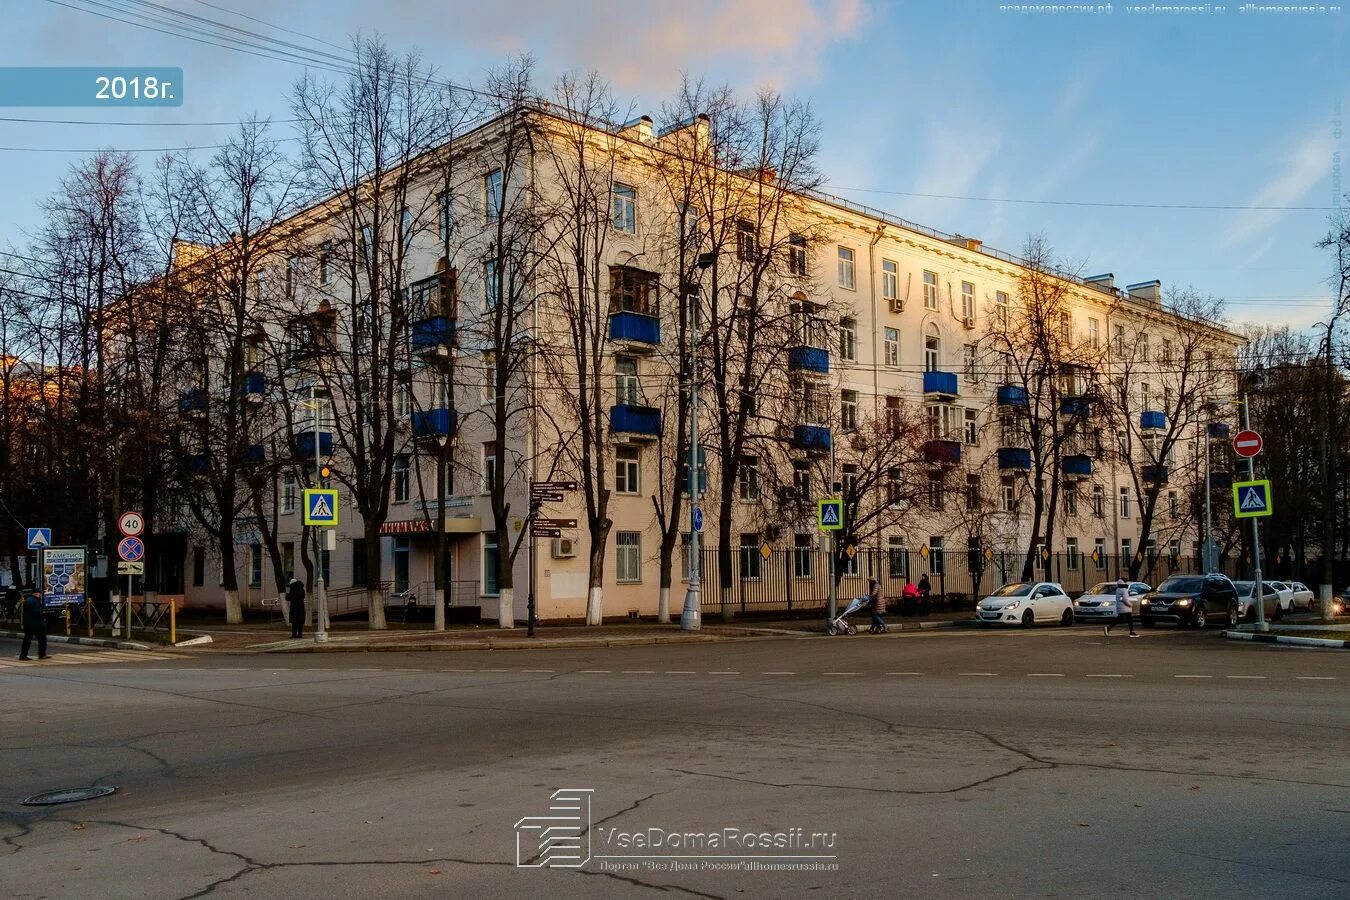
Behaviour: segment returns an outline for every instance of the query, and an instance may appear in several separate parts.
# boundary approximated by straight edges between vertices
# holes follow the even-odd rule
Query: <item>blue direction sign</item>
[[[339,510],[338,493],[336,489],[305,489],[303,493],[304,505],[303,524],[309,526],[337,526],[339,522]]]
[[[704,515],[701,507],[694,507],[692,514],[692,529],[696,532],[702,533],[704,525]]]
[[[130,536],[122,538],[118,545],[118,551],[119,559],[129,562],[141,561],[144,557],[145,549],[142,539],[135,536]]]
[[[838,498],[827,498],[818,501],[818,526],[820,530],[841,530],[843,526],[843,500]]]
[[[31,527],[27,529],[27,543],[28,549],[39,549],[51,546],[51,529],[48,527]]]
[[[1272,500],[1269,480],[1255,480],[1233,483],[1234,517],[1239,518],[1263,517],[1272,515]]]

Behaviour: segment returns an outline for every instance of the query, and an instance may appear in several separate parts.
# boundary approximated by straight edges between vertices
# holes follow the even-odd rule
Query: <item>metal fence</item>
[[[841,602],[866,593],[869,579],[878,578],[893,613],[904,614],[938,607],[950,609],[966,608],[1004,583],[1020,580],[1024,562],[1023,554],[939,550],[927,552],[896,548],[864,548],[845,561],[837,594]],[[829,594],[828,553],[815,549],[772,549],[766,554],[757,547],[737,548],[731,555],[730,610],[734,615],[824,610]],[[1059,552],[1037,559],[1032,579],[1058,582],[1074,597],[1097,583],[1128,575],[1130,560],[1106,553],[1094,560],[1090,554]],[[1193,574],[1202,571],[1198,558],[1149,555],[1141,563],[1138,579],[1156,586],[1173,574]],[[717,548],[701,548],[702,607],[710,612],[721,610],[721,571]],[[930,593],[926,602],[907,604],[900,600],[906,583],[918,585],[925,574],[929,578]],[[1222,571],[1234,579],[1248,576],[1250,566],[1238,559],[1223,560]]]

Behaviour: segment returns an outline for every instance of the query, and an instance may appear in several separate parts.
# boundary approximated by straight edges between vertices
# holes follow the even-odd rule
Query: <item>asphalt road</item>
[[[606,649],[407,654],[231,655],[0,668],[0,895],[19,897],[539,897],[1296,897],[1350,895],[1349,653],[1249,645],[1162,628],[1135,639],[1077,628],[1011,632],[945,632]],[[590,791],[589,862],[577,869],[517,867],[517,821],[549,814],[550,796],[559,788]],[[18,805],[30,793],[93,784],[119,786],[113,797],[41,810]],[[752,847],[735,834],[781,833],[784,846]],[[538,862],[539,831],[523,829],[520,858]],[[738,829],[722,848],[669,836],[726,833]],[[662,845],[634,848],[634,834]]]

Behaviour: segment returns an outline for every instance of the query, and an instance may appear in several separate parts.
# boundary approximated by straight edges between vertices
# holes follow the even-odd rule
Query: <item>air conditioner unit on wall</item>
[[[552,539],[552,557],[557,559],[572,558],[576,557],[575,543],[575,539],[570,537],[557,537]]]
[[[962,323],[964,328],[968,330],[973,330],[975,326],[975,318],[967,316],[963,318]]]
[[[897,298],[889,298],[889,305],[891,313],[900,313],[904,311],[904,307],[905,305],[903,300],[897,297]]]

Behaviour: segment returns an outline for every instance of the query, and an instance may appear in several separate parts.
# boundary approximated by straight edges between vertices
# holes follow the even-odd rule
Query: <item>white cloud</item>
[[[1280,169],[1248,202],[1248,206],[1286,206],[1299,205],[1310,189],[1330,173],[1333,140],[1323,127],[1319,133],[1306,135],[1287,151]],[[1262,238],[1288,215],[1287,210],[1242,210],[1234,219],[1221,237],[1221,244],[1228,247],[1256,241]]]

